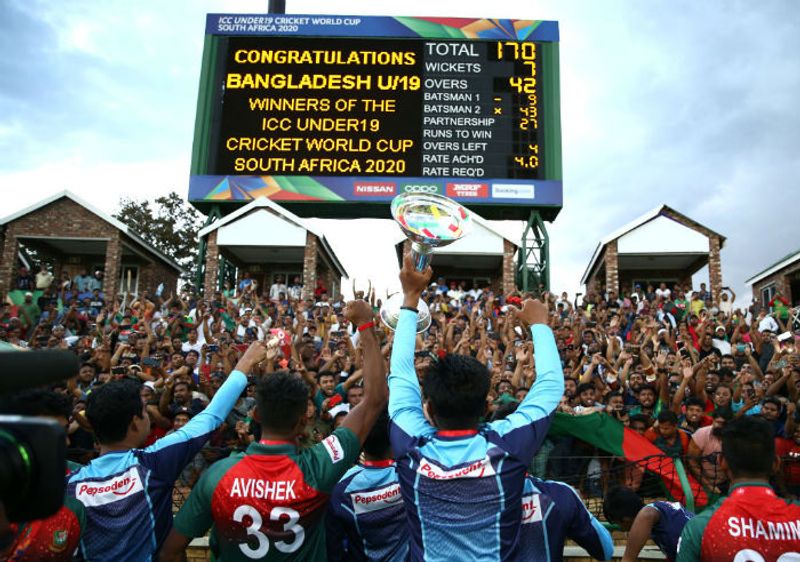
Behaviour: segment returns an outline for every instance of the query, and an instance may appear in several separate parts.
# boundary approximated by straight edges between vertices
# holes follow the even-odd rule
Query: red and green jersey
[[[45,562],[66,562],[72,559],[77,548],[80,536],[80,522],[74,513],[66,506],[62,506],[57,513],[47,518],[23,524],[11,524],[11,531],[14,537],[11,546],[5,551],[0,551],[0,560],[7,562],[24,562],[28,561]]]
[[[800,559],[800,504],[779,498],[767,483],[741,483],[733,486],[729,495],[688,522],[684,528],[678,546],[677,562],[787,562]]]
[[[65,562],[72,560],[80,539],[81,523],[78,517],[66,506],[62,506],[56,513],[46,518],[25,523],[12,523],[10,528],[13,538],[9,547],[4,550],[0,549],[0,560],[7,562]],[[67,460],[67,474],[79,470],[82,466]]]
[[[784,479],[784,483],[793,489],[800,487],[800,445],[793,440],[782,438],[775,438],[775,444],[776,454],[781,458],[781,462]]]
[[[264,441],[250,445],[247,452],[215,463],[200,479],[174,521],[175,530],[188,537],[203,536],[213,524],[214,539],[220,551],[216,559],[224,562],[258,560],[271,561],[326,561],[326,548],[324,530],[324,514],[331,491],[342,476],[357,460],[360,449],[359,438],[348,428],[339,428],[319,444],[307,449],[300,449],[293,443]]]

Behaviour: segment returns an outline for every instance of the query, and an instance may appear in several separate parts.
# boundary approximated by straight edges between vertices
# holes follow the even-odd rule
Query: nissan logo
[[[408,184],[403,187],[403,191],[407,193],[420,193],[435,194],[439,192],[439,186],[435,185],[426,185]]]

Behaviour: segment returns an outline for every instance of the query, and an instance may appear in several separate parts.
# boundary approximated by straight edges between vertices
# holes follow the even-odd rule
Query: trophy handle
[[[411,247],[411,255],[416,271],[424,271],[431,263],[433,255],[433,247],[417,242],[412,242]]]

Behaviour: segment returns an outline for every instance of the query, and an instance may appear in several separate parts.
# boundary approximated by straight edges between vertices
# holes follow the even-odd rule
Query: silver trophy
[[[429,194],[411,194],[405,193],[394,198],[391,204],[392,216],[412,243],[411,248],[411,257],[417,270],[422,271],[430,264],[434,248],[445,246],[463,237],[467,232],[471,224],[469,211],[457,202],[444,196]],[[380,311],[380,319],[391,330],[395,331],[404,299],[403,293],[398,293],[386,300]],[[420,300],[417,307],[419,312],[417,324],[417,334],[426,331],[431,323],[430,311],[424,301]]]

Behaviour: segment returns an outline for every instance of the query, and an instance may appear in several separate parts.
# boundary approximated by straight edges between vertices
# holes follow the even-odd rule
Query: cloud
[[[542,1],[530,6],[511,0],[497,0],[491,4],[462,0],[408,0],[401,6],[350,0],[290,0],[288,8],[293,13],[388,14],[482,17],[533,17],[560,21],[560,39],[565,206],[555,223],[549,226],[553,288],[574,291],[599,238],[663,202],[729,237],[722,254],[724,280],[744,295],[744,279],[796,248],[799,230],[794,219],[800,173],[800,114],[797,110],[800,68],[792,54],[800,51],[800,19],[791,0],[764,3],[720,2]],[[242,0],[139,2],[75,0],[63,4],[39,0],[7,0],[0,4],[0,181],[4,188],[4,206],[9,213],[57,189],[72,188],[111,211],[120,195],[186,190],[206,12],[251,12],[268,5]],[[390,237],[395,227],[390,222],[324,221],[324,228],[352,275],[396,287],[396,269]],[[515,240],[522,234],[519,222],[499,225]]]
[[[189,165],[188,158],[174,160],[170,159],[132,162],[93,162],[77,158],[46,163],[34,169],[0,173],[0,183],[4,188],[4,195],[14,200],[14,207],[8,207],[8,213],[31,205],[61,190],[68,189],[95,206],[109,213],[115,211],[121,198],[152,199],[174,190],[180,193],[185,184]]]

